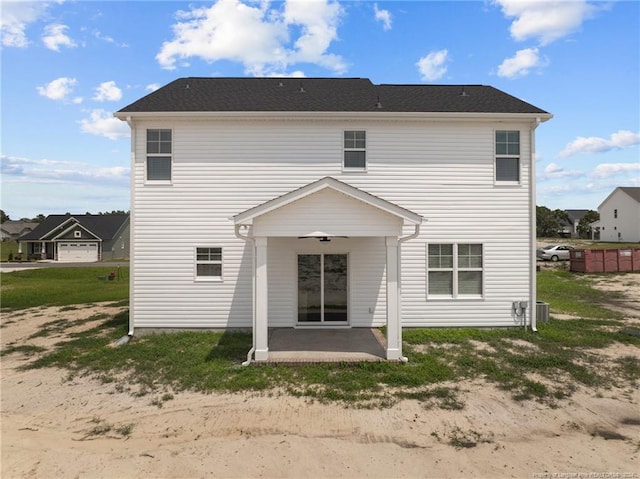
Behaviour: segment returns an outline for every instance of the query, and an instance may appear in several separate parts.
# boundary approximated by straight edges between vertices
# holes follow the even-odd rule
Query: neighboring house
[[[32,231],[39,223],[26,220],[8,220],[0,225],[0,236],[2,241],[16,241],[19,237]]]
[[[553,115],[489,86],[374,85],[367,79],[219,78],[180,78],[115,113],[132,129],[132,233],[130,329],[219,328],[254,327],[255,360],[268,359],[268,327],[331,328],[387,326],[387,359],[402,358],[402,326],[511,326],[535,323],[535,242],[534,135],[536,127]]]
[[[599,226],[600,234],[600,241],[609,242],[640,242],[640,187],[618,187],[598,206],[598,211],[600,218],[596,226]]]
[[[20,253],[32,259],[50,259],[61,262],[92,262],[113,259],[124,259],[129,257],[129,214],[81,215],[67,215],[48,215],[32,232],[20,237]]]
[[[565,210],[568,216],[569,221],[563,224],[560,232],[561,236],[575,238],[579,238],[578,227],[579,223],[583,216],[591,210],[581,209],[575,210],[571,209],[569,210]]]

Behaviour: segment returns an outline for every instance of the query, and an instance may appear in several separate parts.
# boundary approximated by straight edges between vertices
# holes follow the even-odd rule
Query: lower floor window
[[[481,244],[428,244],[428,295],[433,296],[461,297],[468,296],[481,296],[483,289],[483,249]]]
[[[196,277],[199,279],[222,279],[222,248],[218,247],[196,247]]]

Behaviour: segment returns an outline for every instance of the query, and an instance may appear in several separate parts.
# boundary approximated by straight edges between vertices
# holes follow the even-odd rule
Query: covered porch
[[[247,360],[272,361],[279,357],[293,363],[296,355],[314,362],[341,354],[344,360],[402,359],[401,276],[401,244],[418,236],[423,218],[415,213],[333,178],[324,178],[234,216],[236,235],[253,247],[253,344]],[[375,263],[379,275],[373,283],[367,275],[366,267]],[[386,338],[380,338],[371,332],[372,327],[386,325]],[[273,327],[289,326],[292,332],[282,333]]]

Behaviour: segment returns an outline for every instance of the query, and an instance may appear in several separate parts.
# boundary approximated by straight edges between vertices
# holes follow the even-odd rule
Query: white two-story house
[[[640,187],[617,187],[598,207],[600,219],[597,223],[600,229],[600,240],[610,242],[640,242]]]
[[[553,115],[490,86],[406,85],[376,85],[367,79],[303,78],[180,78],[115,113],[130,125],[132,138],[130,335],[136,329],[253,328],[253,353],[257,362],[269,358],[268,328],[368,328],[386,326],[387,359],[402,358],[402,327],[497,327],[535,324],[535,221],[534,151],[536,127]]]

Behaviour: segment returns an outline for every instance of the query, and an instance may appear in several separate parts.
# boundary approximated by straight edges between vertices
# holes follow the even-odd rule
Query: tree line
[[[38,214],[33,218],[21,218],[20,220],[33,222],[38,223],[42,222],[46,216],[42,214]],[[119,210],[114,210],[112,211],[99,212],[95,214],[98,215],[121,214],[129,214],[129,211]],[[0,210],[0,224],[5,222],[11,220],[10,216],[2,210]],[[94,213],[86,212],[85,215],[91,215]],[[67,212],[66,215],[71,215],[71,213]]]
[[[561,237],[565,226],[572,228],[573,226],[572,222],[567,211],[558,209],[552,210],[544,206],[536,206],[536,229],[538,237]],[[580,238],[590,238],[592,231],[591,223],[599,220],[599,212],[590,209],[579,221],[577,228],[577,233]]]
[[[558,209],[552,210],[544,206],[536,206],[536,228],[538,237],[561,237],[564,226],[571,226],[571,221],[567,211]],[[579,236],[585,238],[591,238],[591,228],[590,224],[600,219],[597,211],[590,210],[580,219],[577,230]],[[96,215],[117,214],[128,214],[130,211],[118,210],[99,212]],[[31,219],[23,218],[21,219],[39,223],[45,219],[45,215],[40,214]],[[0,224],[11,219],[3,210],[0,210]],[[86,211],[87,215],[93,214]]]

